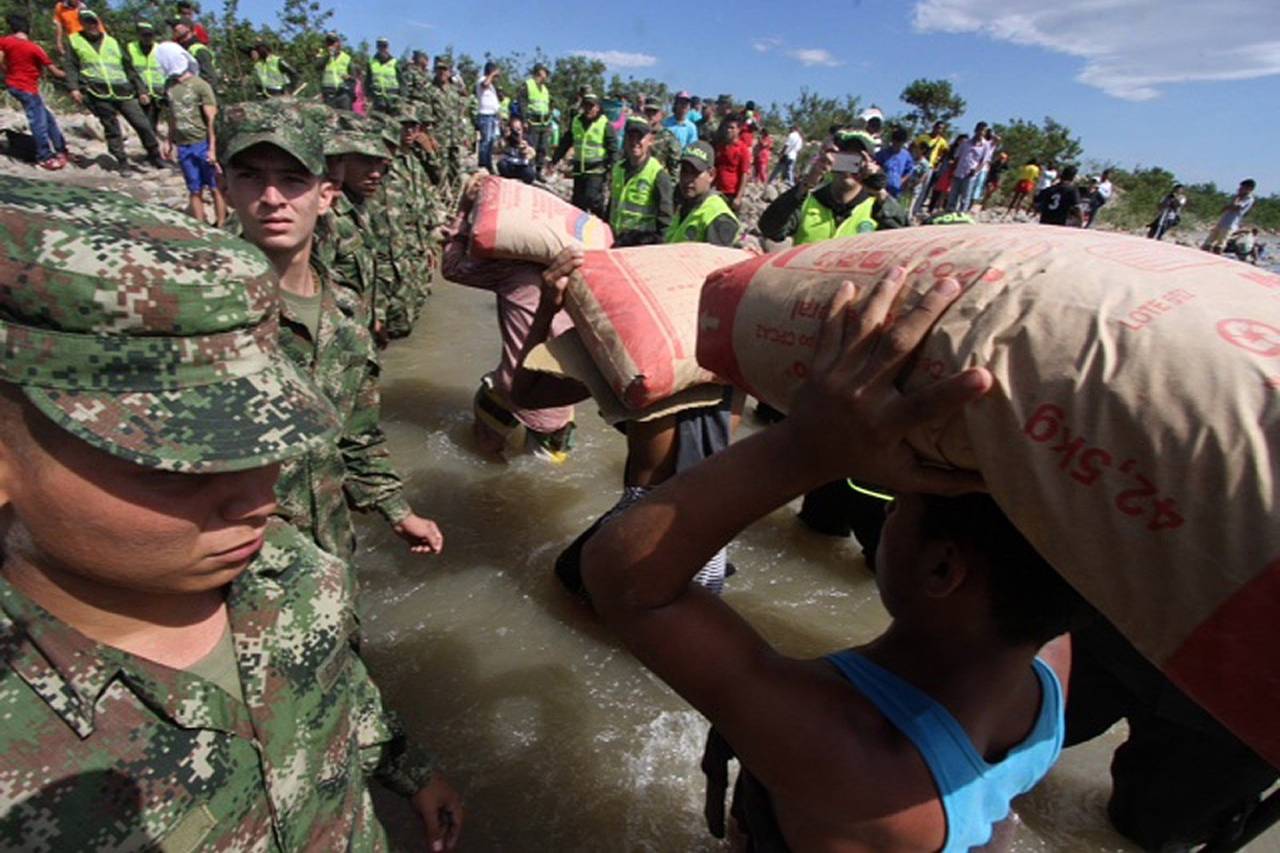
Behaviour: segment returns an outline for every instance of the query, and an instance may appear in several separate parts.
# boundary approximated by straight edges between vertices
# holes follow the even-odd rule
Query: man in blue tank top
[[[1045,776],[1061,749],[1069,647],[1066,632],[1077,597],[1007,521],[974,474],[921,466],[904,440],[911,430],[953,414],[991,389],[991,373],[976,367],[904,396],[893,381],[935,320],[961,290],[954,280],[944,280],[886,331],[886,318],[906,275],[899,268],[878,284],[851,319],[852,285],[845,284],[833,301],[820,337],[812,377],[796,397],[787,420],[747,438],[660,486],[592,538],[583,552],[583,574],[594,607],[641,661],[708,717],[715,727],[704,765],[714,788],[725,776],[715,760],[717,742],[731,747],[743,764],[734,810],[751,850],[910,849],[960,851],[988,843],[1016,797]],[[808,490],[837,476],[883,484],[896,494],[876,559],[876,580],[892,622],[884,634],[864,646],[816,660],[789,659],[774,649],[728,604],[689,583],[707,558],[748,524]],[[707,814],[713,831],[723,830],[724,790],[709,798]]]

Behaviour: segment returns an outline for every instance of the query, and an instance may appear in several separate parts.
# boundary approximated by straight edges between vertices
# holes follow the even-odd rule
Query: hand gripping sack
[[[754,259],[710,275],[701,298],[698,358],[701,365],[783,410],[811,363],[819,322],[842,279],[856,283],[859,298],[895,264],[908,268],[909,302],[943,276],[957,277],[966,290],[940,319],[900,383],[910,390],[969,366],[986,366],[997,377],[993,393],[951,420],[911,436],[920,457],[982,472],[997,502],[1040,553],[1178,685],[1271,763],[1280,764],[1280,525],[1276,521],[1280,451],[1280,276],[1203,252],[1126,236],[1038,226],[974,226],[962,229],[903,229],[833,240]]]
[[[612,245],[613,235],[608,225],[596,217],[569,204],[550,192],[512,179],[490,176],[480,179],[480,190],[473,209],[471,253],[477,258],[515,260],[548,263],[566,246],[577,245],[587,249],[604,249]]]
[[[683,243],[586,252],[583,265],[572,277],[564,303],[584,346],[613,391],[626,407],[639,410],[694,385],[716,380],[714,376],[699,367],[695,355],[699,296],[703,282],[712,271],[751,257],[747,251],[695,243]]]

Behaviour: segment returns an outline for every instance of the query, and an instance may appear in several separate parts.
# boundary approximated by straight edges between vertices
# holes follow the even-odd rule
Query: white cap
[[[871,107],[864,110],[859,114],[858,118],[863,121],[869,121],[874,118],[883,121],[883,113],[878,107]]]

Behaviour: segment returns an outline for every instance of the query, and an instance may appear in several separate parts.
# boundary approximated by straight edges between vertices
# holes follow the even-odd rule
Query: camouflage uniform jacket
[[[372,239],[367,211],[363,202],[357,205],[345,191],[340,194],[320,227],[316,230],[317,258],[324,269],[329,270],[338,285],[353,294],[360,307],[361,321],[372,327],[376,284],[376,264],[374,251],[370,243]]]
[[[410,63],[401,70],[401,88],[402,96],[410,101],[427,102],[427,90],[431,85],[432,76],[431,71],[419,68],[416,64]]]
[[[312,340],[304,325],[296,320],[282,301],[279,342],[291,361],[308,376],[337,412],[342,429],[338,441],[283,463],[276,490],[280,513],[297,527],[311,534],[321,548],[349,562],[354,553],[355,535],[349,508],[360,510],[375,509],[394,525],[412,512],[403,495],[403,482],[391,464],[389,451],[380,424],[379,361],[368,326],[353,317],[355,306],[324,272],[317,272],[322,296],[318,340]]]
[[[395,160],[377,195],[369,203],[370,220],[374,233],[385,235],[376,245],[377,304],[374,312],[392,339],[407,336],[418,318],[426,294],[430,273],[430,222],[434,217],[433,206],[421,164],[412,152],[402,152]]]
[[[674,180],[678,180],[680,172],[679,162],[681,147],[678,140],[670,129],[664,128],[654,134],[649,154],[660,163],[668,172]]]
[[[226,603],[244,702],[196,674],[168,667],[86,638],[0,579],[0,803],[0,849],[32,851],[180,850],[384,850],[387,839],[375,816],[365,779],[370,774],[406,797],[428,784],[434,760],[408,741],[351,644],[356,628],[352,592],[344,565],[321,552],[290,526],[271,520],[262,551],[228,588]]]

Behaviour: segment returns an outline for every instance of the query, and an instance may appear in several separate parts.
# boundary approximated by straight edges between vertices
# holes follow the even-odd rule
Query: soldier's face
[[[50,423],[32,409],[6,400],[0,415],[8,420],[0,437],[0,529],[3,533],[4,572],[11,578],[21,573],[41,575],[71,593],[101,585],[153,594],[197,593],[220,588],[242,573],[261,547],[265,526],[276,505],[273,488],[279,472],[278,464],[245,472],[218,474],[180,474],[144,468],[97,449]]]
[[[361,154],[348,154],[345,159],[344,187],[365,197],[373,195],[379,187],[386,172],[388,160]]]
[[[633,131],[628,131],[625,136],[626,153],[632,165],[637,165],[647,157],[650,149],[651,139],[650,134]]]
[[[269,254],[296,251],[311,239],[319,217],[329,210],[331,199],[329,182],[311,173],[296,159],[274,145],[262,143],[235,156],[227,168],[227,201],[236,211],[244,229],[244,238]]]

